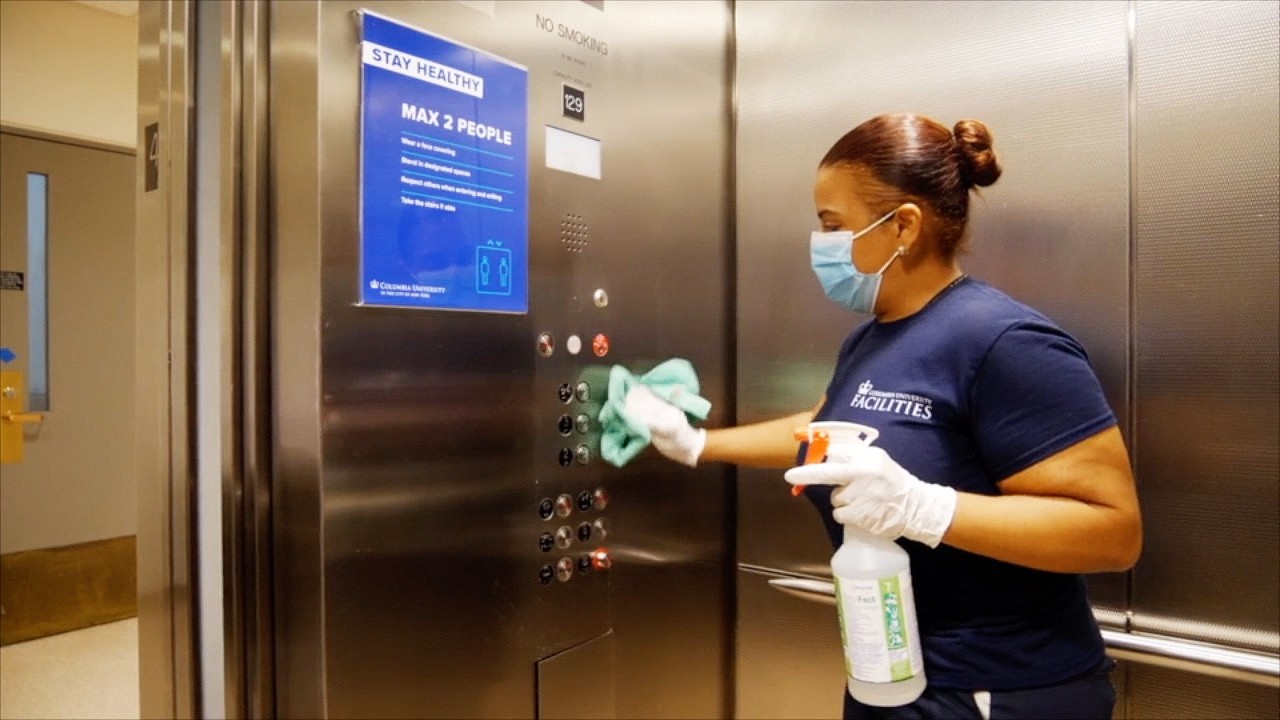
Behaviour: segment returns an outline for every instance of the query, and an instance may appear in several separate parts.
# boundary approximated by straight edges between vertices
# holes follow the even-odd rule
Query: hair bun
[[[971,185],[983,187],[991,185],[1000,177],[1002,170],[996,154],[992,148],[992,136],[986,125],[978,120],[961,120],[954,125],[953,134],[958,147],[962,176],[966,178]]]

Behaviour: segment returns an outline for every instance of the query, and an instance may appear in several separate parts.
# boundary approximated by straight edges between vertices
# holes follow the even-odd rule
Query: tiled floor
[[[123,720],[139,718],[138,677],[138,639],[137,622],[135,618],[11,645],[0,648],[0,720],[57,718],[74,719],[105,718]]]

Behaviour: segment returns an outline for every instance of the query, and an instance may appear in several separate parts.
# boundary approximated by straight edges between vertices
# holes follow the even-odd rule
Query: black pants
[[[990,692],[990,713],[985,720],[1066,720],[1070,719],[1105,720],[1111,718],[1115,700],[1115,692],[1109,676],[1115,664],[1109,657],[1096,671],[1060,684],[1038,688]],[[913,704],[894,708],[869,707],[858,702],[845,691],[843,720],[984,720],[973,691],[927,688]]]

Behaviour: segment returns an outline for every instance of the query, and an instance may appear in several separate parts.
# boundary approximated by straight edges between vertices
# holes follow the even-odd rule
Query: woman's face
[[[815,207],[822,231],[849,231],[856,234],[876,222],[885,213],[867,205],[862,198],[860,187],[865,187],[869,179],[865,170],[843,166],[827,166],[819,169],[814,188]],[[853,243],[852,262],[861,273],[876,273],[898,250],[896,224],[891,220],[861,236]]]

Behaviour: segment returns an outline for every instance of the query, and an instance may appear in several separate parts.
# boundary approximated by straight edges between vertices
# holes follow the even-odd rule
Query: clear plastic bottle
[[[905,705],[918,698],[926,685],[907,553],[893,541],[870,535],[845,525],[843,544],[832,557],[831,566],[835,582],[849,691],[855,699],[867,705],[890,707]]]
[[[850,694],[864,705],[894,707],[911,703],[919,697],[926,685],[911,579],[909,555],[893,541],[871,535],[849,526],[844,526],[844,542],[832,557],[831,566],[835,582],[841,632]],[[879,434],[874,429],[848,422],[829,421],[811,423],[803,433],[811,446],[805,462],[821,462],[829,456],[840,456],[842,444],[870,445]]]

